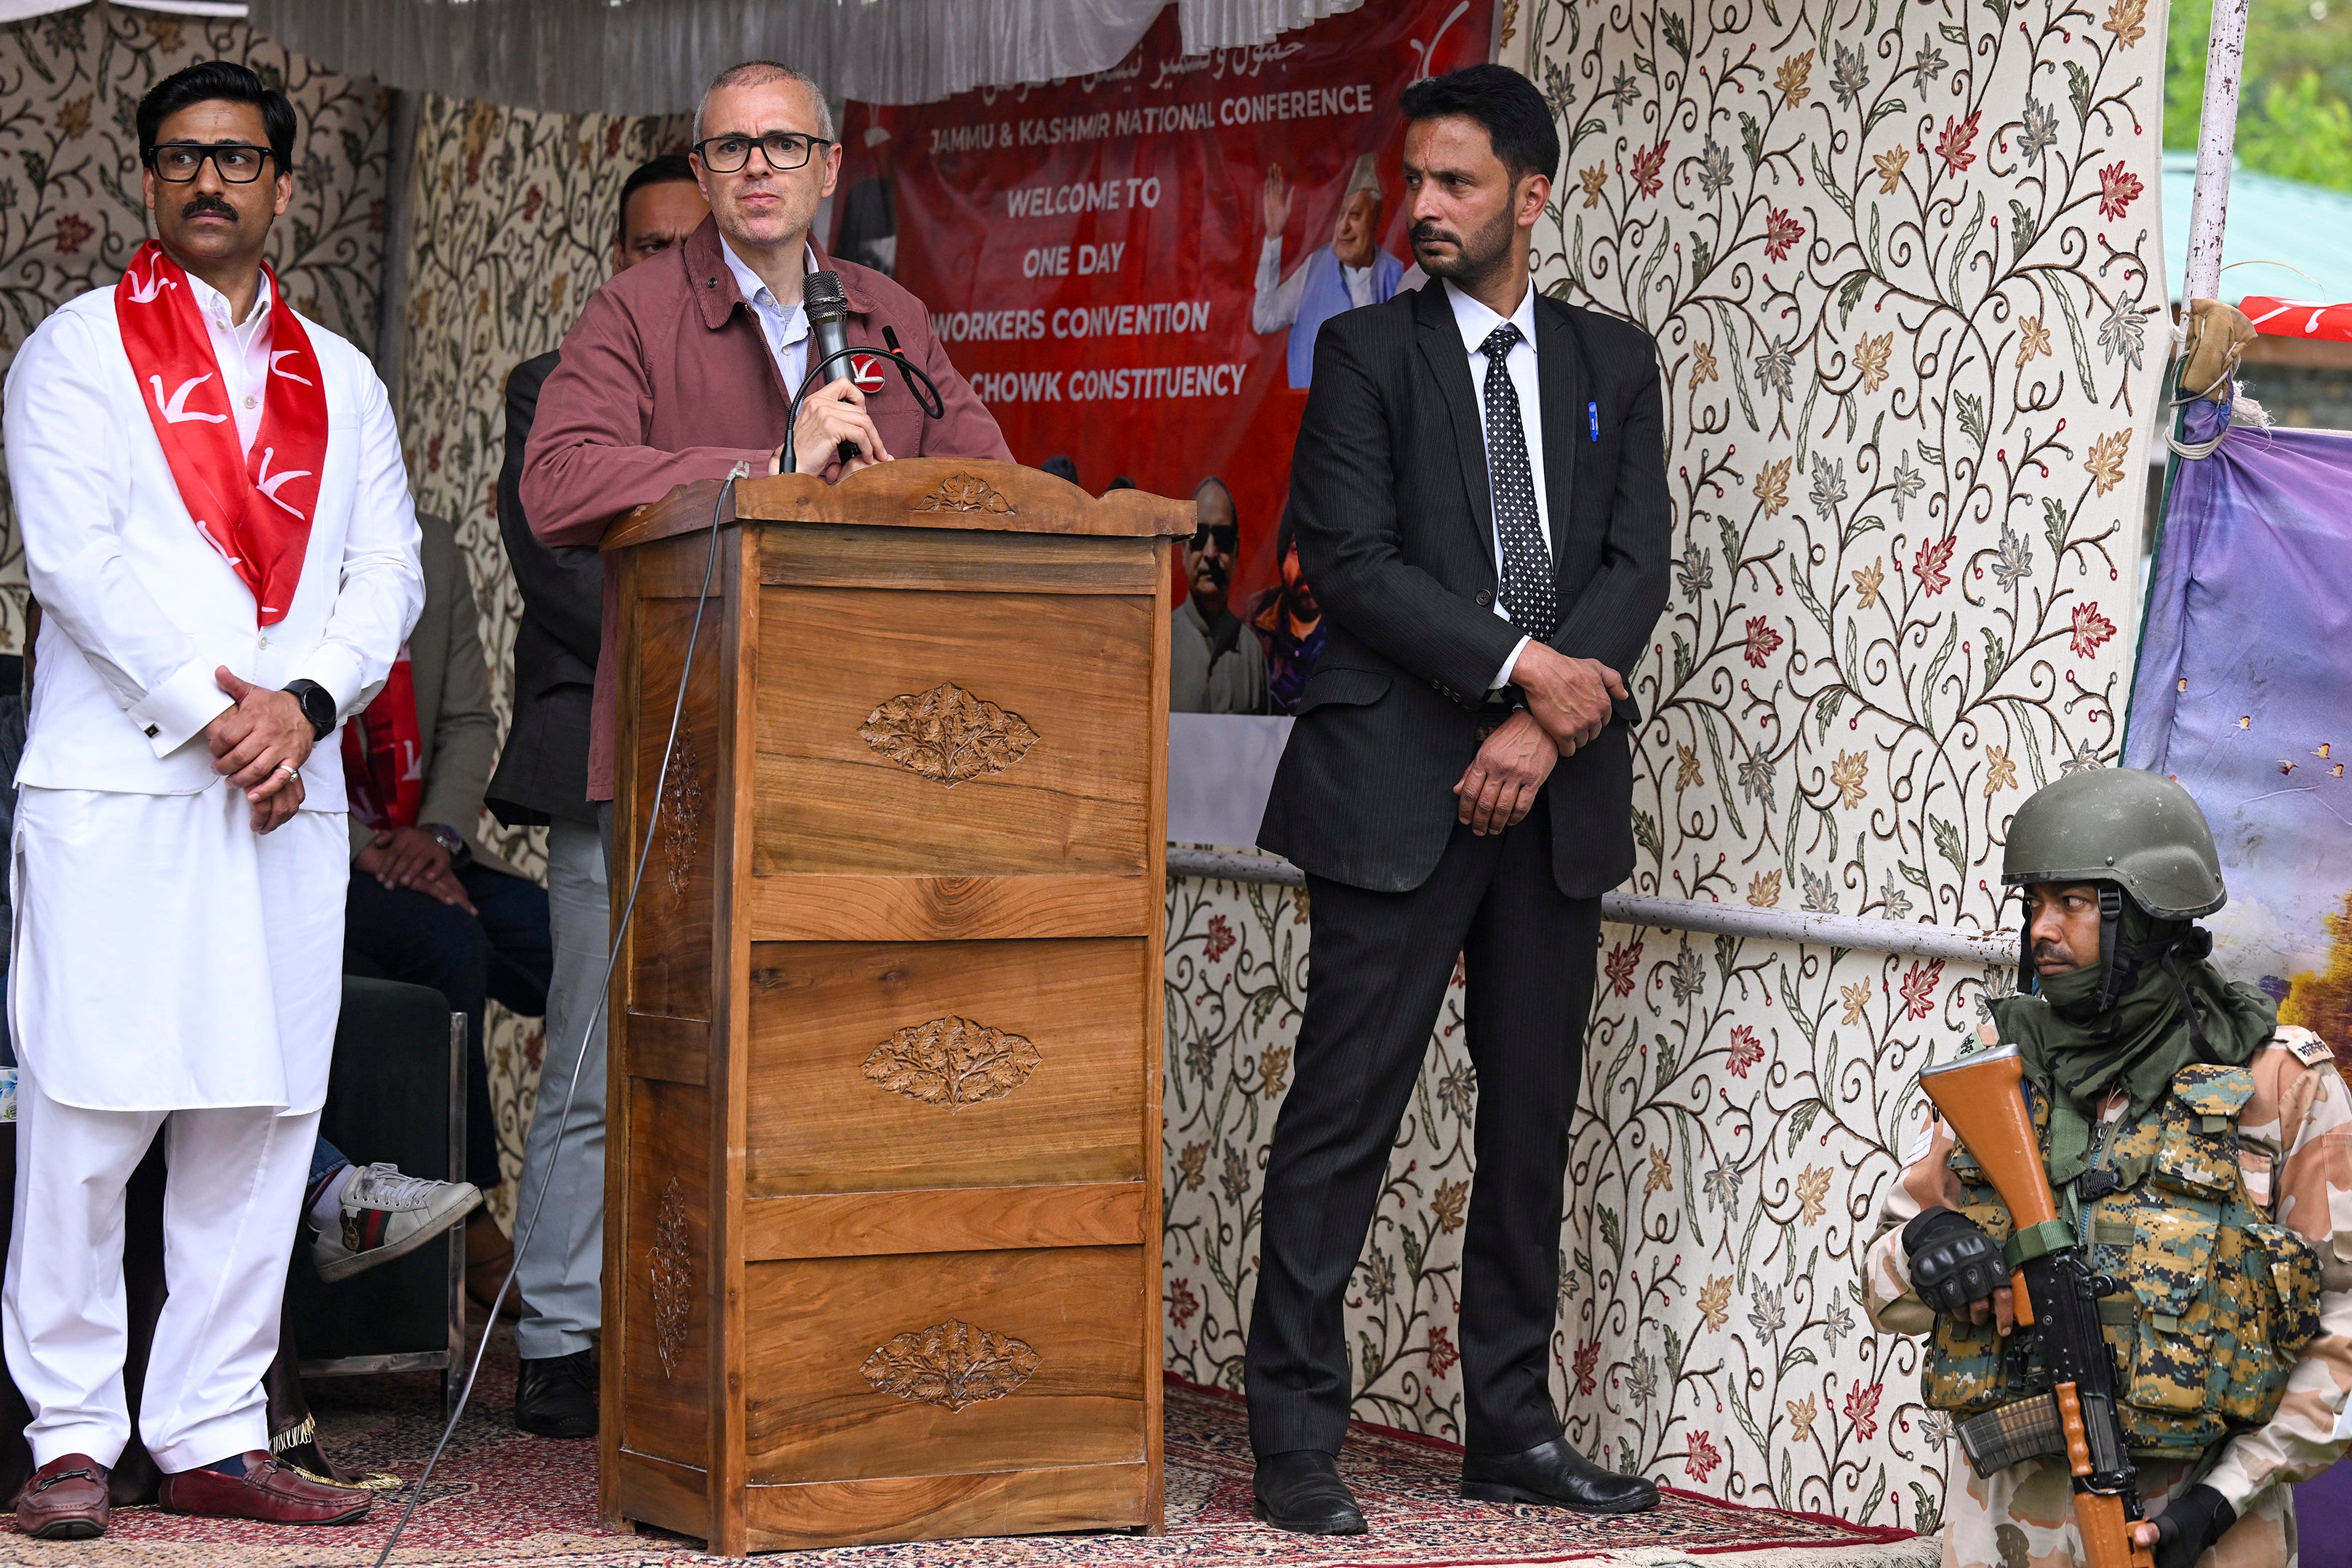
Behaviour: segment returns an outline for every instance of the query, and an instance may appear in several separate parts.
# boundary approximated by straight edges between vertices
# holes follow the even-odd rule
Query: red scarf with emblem
[[[299,581],[327,449],[329,417],[320,366],[306,331],[268,268],[271,348],[261,421],[250,454],[243,447],[211,338],[182,269],[151,239],[137,251],[116,289],[115,305],[123,344],[178,489],[197,527],[255,595],[258,625],[275,625],[288,615]]]
[[[341,742],[349,809],[365,826],[381,830],[415,826],[424,785],[421,760],[421,735],[415,699],[413,668],[409,647],[404,643],[381,691],[358,717],[344,726]]]

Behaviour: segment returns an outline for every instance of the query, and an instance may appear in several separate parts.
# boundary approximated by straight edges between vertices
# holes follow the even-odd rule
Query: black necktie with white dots
[[[1519,399],[1505,362],[1523,334],[1508,321],[1496,327],[1480,346],[1487,361],[1484,387],[1485,423],[1496,524],[1502,548],[1502,598],[1515,626],[1536,640],[1548,642],[1558,628],[1558,600],[1549,542],[1537,509]]]

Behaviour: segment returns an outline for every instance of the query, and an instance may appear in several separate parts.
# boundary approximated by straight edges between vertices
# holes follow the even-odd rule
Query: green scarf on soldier
[[[2086,1169],[2090,1134],[2103,1101],[2119,1086],[2129,1093],[2128,1119],[2137,1120],[2163,1097],[2177,1072],[2194,1062],[2242,1067],[2270,1040],[2276,1027],[2276,1005],[2258,989],[2225,979],[2206,958],[2210,938],[2186,921],[2157,921],[2126,896],[2115,945],[2120,968],[2133,953],[2141,958],[2112,1005],[2104,1014],[2095,1010],[2102,975],[2099,964],[2041,978],[2039,994],[1997,999],[1990,1006],[2002,1040],[2019,1046],[2027,1077],[2052,1105],[2049,1176],[2053,1189],[2063,1187]],[[2183,1007],[2184,992],[2198,1003],[2198,1028]]]

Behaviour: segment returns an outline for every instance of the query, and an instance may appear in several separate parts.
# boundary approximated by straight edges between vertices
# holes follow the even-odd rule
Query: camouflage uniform
[[[2290,1483],[2312,1478],[2338,1459],[2347,1446],[2334,1437],[2337,1418],[2352,1391],[2352,1099],[2326,1046],[2305,1029],[2283,1027],[2248,1066],[2255,1088],[2237,1119],[2244,1192],[2276,1222],[2309,1240],[2320,1261],[2319,1331],[2296,1359],[2280,1403],[2266,1423],[2225,1439],[2213,1468],[2200,1479],[2235,1507],[2238,1521],[2200,1561],[2199,1568],[2294,1568],[2298,1556]],[[1953,1447],[1942,1557],[1946,1568],[2074,1568],[2081,1563],[2067,1466],[2056,1457],[2028,1461],[1979,1479]],[[1912,1291],[1902,1228],[1927,1206],[1963,1207],[1967,1198],[1950,1163],[1956,1141],[1937,1118],[1907,1152],[1904,1169],[1882,1198],[1877,1233],[1864,1261],[1865,1311],[1882,1332],[1928,1333],[1935,1318]],[[2148,1518],[2159,1516],[2196,1460],[2142,1460],[2138,1481]],[[2123,1110],[2120,1095],[2107,1109],[2111,1118]]]

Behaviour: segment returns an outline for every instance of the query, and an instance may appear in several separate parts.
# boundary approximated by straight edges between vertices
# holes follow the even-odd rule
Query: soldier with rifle
[[[1952,1421],[1958,1440],[1942,1554],[1947,1568],[2290,1568],[2298,1556],[2291,1483],[2314,1477],[2343,1455],[2336,1421],[2352,1390],[2352,1100],[2327,1046],[2306,1029],[2280,1025],[2269,996],[2215,970],[2210,934],[2193,923],[2226,900],[2210,827],[2185,789],[2146,771],[2090,770],[2061,777],[2026,801],[2011,824],[2002,879],[2025,896],[2022,978],[2034,991],[1993,1001],[1983,1049],[1922,1073],[1936,1115],[1887,1188],[1865,1264],[1865,1309],[1881,1331],[1924,1333],[1923,1401]]]

